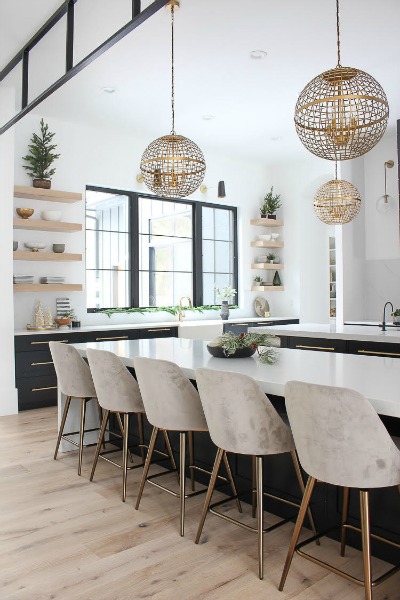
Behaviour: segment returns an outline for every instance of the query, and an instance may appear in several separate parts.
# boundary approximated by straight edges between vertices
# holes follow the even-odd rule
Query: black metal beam
[[[23,109],[27,106],[28,102],[28,97],[29,75],[29,51],[25,50],[23,54],[22,71],[22,95],[21,108]]]
[[[109,38],[73,67],[55,82],[0,128],[0,135],[6,131],[53,93],[113,46],[159,10],[166,5],[166,0],[155,0],[136,17],[129,22]]]
[[[132,0],[132,18],[134,18],[139,15],[139,14],[141,11],[141,0]]]
[[[67,19],[66,42],[66,71],[68,72],[73,66],[73,53],[74,31],[74,0],[69,0],[67,8]]]
[[[62,4],[38,31],[0,72],[0,82],[4,79],[23,58],[26,51],[30,51],[53,27],[66,13],[68,8],[69,0],[65,0]],[[74,3],[78,0],[70,0]]]

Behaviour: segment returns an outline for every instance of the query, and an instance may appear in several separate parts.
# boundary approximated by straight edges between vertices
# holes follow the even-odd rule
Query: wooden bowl
[[[71,323],[71,318],[69,317],[57,317],[54,319],[58,326],[63,326],[70,325]]]
[[[16,208],[16,211],[19,216],[24,219],[28,219],[34,213],[34,209],[30,208]]]

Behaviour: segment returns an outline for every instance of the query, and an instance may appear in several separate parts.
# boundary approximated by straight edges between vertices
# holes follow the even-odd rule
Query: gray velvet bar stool
[[[78,461],[78,475],[81,475],[83,449],[84,445],[84,433],[88,431],[93,431],[98,429],[92,429],[85,431],[85,423],[86,405],[88,401],[96,397],[96,393],[89,367],[76,349],[63,343],[51,341],[49,345],[57,377],[58,387],[61,392],[66,396],[66,400],[60,426],[54,456],[56,460],[61,440],[62,438],[79,448]],[[79,432],[75,431],[64,434],[64,428],[70,406],[72,400],[80,400],[81,404],[80,417],[80,427]],[[77,443],[69,437],[79,433],[79,443]],[[100,422],[101,424],[101,415],[99,412]]]
[[[400,565],[394,567],[372,582],[370,542],[371,537],[398,547],[395,543],[370,533],[369,498],[369,489],[396,486],[400,483],[400,452],[372,406],[364,396],[352,390],[292,381],[285,385],[286,406],[301,465],[309,476],[300,510],[286,560],[279,588],[283,590],[295,550],[303,557],[359,585],[364,586],[366,600],[372,600],[372,589],[400,569]],[[358,579],[314,556],[308,554],[301,549],[312,541],[329,532],[324,532],[299,544],[297,543],[307,509],[316,483],[320,481],[344,488],[344,497],[341,530],[341,553],[344,557],[347,529],[361,531],[363,557],[364,579]],[[359,489],[361,517],[361,528],[347,524],[349,492],[350,488]]]
[[[193,484],[191,493],[186,494],[185,467],[186,433],[207,432],[208,430],[199,395],[197,391],[190,381],[176,364],[165,360],[137,357],[134,361],[134,366],[148,420],[153,427],[152,433],[135,509],[139,507],[146,481],[171,494],[180,499],[180,535],[184,536],[185,502],[187,498],[201,493],[205,493],[206,489],[195,491]],[[170,489],[156,482],[154,478],[165,475],[165,471],[148,477],[149,468],[157,437],[159,431],[175,431],[180,433],[179,489],[179,493],[175,493]],[[220,477],[224,482],[229,482],[233,493],[236,497],[236,490],[226,453],[222,453],[228,479]],[[194,465],[193,446],[189,444],[190,461],[189,468],[192,475],[193,470],[198,469],[204,473],[210,473]],[[237,508],[241,511],[240,501]]]
[[[139,449],[144,450],[143,433],[143,422],[142,418],[145,411],[137,382],[122,362],[114,353],[103,350],[98,350],[87,348],[87,356],[99,404],[104,411],[102,423],[90,477],[92,482],[99,457],[122,469],[122,501],[126,501],[127,477],[128,470],[143,466],[143,462],[140,464],[128,466],[129,415],[137,414],[139,433]],[[122,432],[122,466],[107,456],[117,450],[101,450],[108,420],[110,413],[115,413]],[[123,414],[123,425],[120,419]],[[141,456],[144,460],[144,452]]]
[[[270,527],[264,528],[264,495],[298,508],[300,504],[263,492],[263,457],[278,454],[289,453],[293,461],[300,489],[304,493],[304,485],[290,428],[282,419],[257,383],[251,378],[242,374],[200,368],[196,370],[196,379],[211,438],[218,450],[197,533],[195,542],[199,543],[208,510],[213,514],[258,534],[258,548],[259,578],[263,580],[263,554],[264,534],[288,522],[291,519],[283,519]],[[255,459],[256,475],[257,527],[250,526],[215,510],[223,501],[210,505],[221,461],[221,457],[224,451],[251,456]],[[308,514],[312,528],[316,531],[310,510]]]

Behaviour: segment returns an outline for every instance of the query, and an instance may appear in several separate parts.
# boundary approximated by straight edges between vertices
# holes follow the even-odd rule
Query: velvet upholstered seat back
[[[350,389],[311,384],[295,381],[286,383],[285,390],[286,406],[301,465],[308,474],[319,480],[344,487],[367,488],[389,487],[400,483],[400,453],[372,406],[364,396]]]
[[[84,360],[75,348],[64,343],[51,341],[49,344],[50,351],[52,356],[57,378],[59,388],[64,395],[73,397],[88,398],[96,397],[96,393],[88,364]]]
[[[97,394],[98,402],[103,409],[121,413],[140,412],[144,412],[144,408],[138,384],[137,382],[119,358],[114,353],[107,351],[87,348],[87,354],[88,360]]]
[[[136,357],[133,362],[148,420],[153,426],[163,429],[179,431],[207,431],[207,426],[198,392],[181,370],[176,364],[168,361],[141,357]]]
[[[266,455],[284,453],[294,450],[294,444],[290,428],[285,424],[260,387],[251,377],[237,373],[223,372],[200,368],[196,370],[196,379],[211,438],[217,446],[227,451],[241,454],[256,455]]]

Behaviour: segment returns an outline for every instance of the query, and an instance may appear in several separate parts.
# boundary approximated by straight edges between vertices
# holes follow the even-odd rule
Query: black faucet
[[[392,314],[394,312],[394,308],[392,303],[390,302],[386,302],[384,306],[383,313],[383,317],[381,326],[382,330],[382,331],[386,331],[386,329],[385,314],[387,305],[390,305],[392,310]]]

